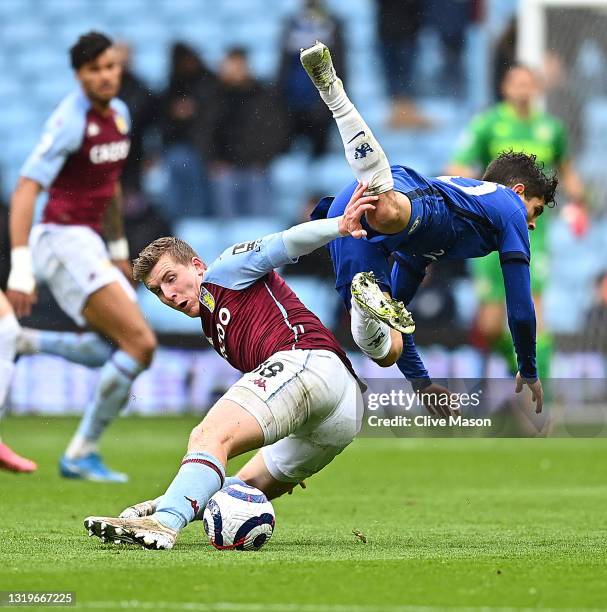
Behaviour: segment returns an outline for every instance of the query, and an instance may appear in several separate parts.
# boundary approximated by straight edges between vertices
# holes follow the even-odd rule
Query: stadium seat
[[[344,156],[341,152],[340,154],[328,154],[310,164],[309,175],[315,191],[333,195],[348,183],[353,180],[352,172],[345,160]]]
[[[169,67],[169,50],[167,47],[163,48],[155,48],[151,46],[145,48],[138,43],[134,50],[133,61],[134,70],[150,87],[163,88],[166,84]]]
[[[200,333],[201,325],[199,319],[192,319],[162,304],[156,296],[142,286],[137,289],[138,303],[146,319],[152,328],[161,333],[190,334]]]
[[[189,243],[200,255],[202,259],[206,261],[210,258],[212,259],[221,253],[223,242],[221,236],[222,233],[221,224],[217,219],[189,218],[177,221],[174,225],[173,229],[176,236]]]
[[[26,2],[22,0],[3,0],[0,4],[0,23],[6,26],[10,26],[14,23],[21,20],[27,20],[31,14],[31,6]]]
[[[233,244],[257,239],[269,234],[282,231],[286,229],[281,220],[273,217],[241,217],[230,220],[221,222],[223,247],[222,250]]]
[[[332,328],[336,322],[339,305],[339,297],[333,286],[332,282],[326,281],[314,276],[289,276],[289,268],[287,265],[282,271],[286,281],[291,288],[297,295],[301,302],[317,316],[327,327]]]
[[[2,30],[2,46],[8,50],[19,51],[26,49],[32,46],[39,48],[42,42],[49,40],[49,33],[40,21],[29,19],[12,19],[10,23],[10,27],[4,27]]]
[[[294,153],[283,155],[276,159],[270,167],[271,180],[273,192],[272,209],[288,219],[294,219],[298,217],[299,209],[308,192],[316,190],[314,177],[310,176],[308,171],[309,165],[307,158],[301,154]]]

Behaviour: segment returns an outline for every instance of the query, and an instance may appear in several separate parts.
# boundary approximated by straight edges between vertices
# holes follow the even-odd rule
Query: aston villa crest
[[[215,300],[212,294],[205,288],[201,287],[199,298],[200,303],[210,312],[213,313],[215,309]]]
[[[126,121],[125,118],[120,115],[116,114],[115,116],[115,120],[116,126],[120,133],[124,135],[128,134],[128,126]]]

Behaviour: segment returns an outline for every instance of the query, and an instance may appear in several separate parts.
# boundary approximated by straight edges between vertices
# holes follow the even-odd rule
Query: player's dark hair
[[[169,236],[156,239],[142,250],[137,258],[133,262],[133,280],[144,282],[154,267],[163,255],[167,254],[171,256],[174,261],[185,265],[189,264],[192,258],[198,256],[192,247],[184,241],[176,237]]]
[[[522,183],[525,187],[525,197],[530,198],[542,198],[547,206],[551,207],[555,205],[555,193],[558,183],[557,175],[544,173],[543,164],[537,163],[537,156],[509,150],[501,153],[498,157],[489,164],[482,178],[483,180],[497,183],[511,188],[518,183]]]
[[[103,33],[91,31],[80,36],[76,42],[70,49],[70,54],[71,64],[74,70],[78,70],[85,64],[93,60],[113,45],[113,41]]]

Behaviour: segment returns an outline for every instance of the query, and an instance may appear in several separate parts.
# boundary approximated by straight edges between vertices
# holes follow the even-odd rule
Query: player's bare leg
[[[156,506],[155,512],[151,515],[139,518],[88,517],[84,523],[90,535],[94,535],[106,541],[135,543],[149,549],[168,549],[172,548],[180,531],[204,509],[209,499],[223,486],[225,478],[225,467],[228,459],[262,446],[264,442],[263,430],[255,418],[241,406],[230,400],[221,399],[213,407],[202,422],[192,430],[189,440],[187,453],[175,478]]]
[[[280,481],[273,477],[269,471],[263,458],[262,452],[258,451],[237,473],[237,477],[245,483],[262,491],[269,500],[274,499],[286,493],[290,493],[299,483],[293,482],[286,482]]]
[[[4,294],[0,291],[0,417],[6,399],[14,368],[15,349],[20,331],[20,327],[9,303]],[[34,472],[37,468],[35,462],[20,456],[0,440],[0,468],[16,472]]]
[[[385,234],[396,233],[406,228],[411,214],[411,205],[409,200],[403,193],[393,191],[394,184],[389,162],[383,150],[371,130],[348,97],[341,81],[335,71],[329,50],[323,43],[318,42],[310,48],[302,49],[300,57],[302,65],[319,91],[321,97],[331,111],[338,127],[344,147],[346,159],[357,179],[361,182],[368,184],[367,194],[379,195],[375,210],[367,213],[367,220],[372,228]]]
[[[82,313],[89,324],[104,336],[110,339],[119,347],[102,369],[100,380],[93,402],[88,406],[77,431],[72,439],[60,464],[61,474],[67,477],[118,482],[127,481],[126,475],[111,471],[103,465],[98,453],[98,442],[106,428],[116,417],[127,402],[130,389],[135,378],[150,365],[156,345],[155,336],[145,321],[138,307],[129,297],[119,282],[112,282],[92,294],[88,299]]]

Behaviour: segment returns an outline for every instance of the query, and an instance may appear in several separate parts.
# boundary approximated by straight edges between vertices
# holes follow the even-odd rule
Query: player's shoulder
[[[72,128],[84,129],[86,119],[86,115],[91,106],[90,102],[86,96],[79,90],[75,90],[64,97],[55,108],[52,112],[47,121],[47,127],[54,127],[57,131],[62,129],[65,130]]]
[[[246,274],[244,274],[247,267],[248,261],[247,255],[255,254],[260,252],[262,247],[263,239],[259,238],[260,239],[234,244],[225,249],[217,258],[212,261],[205,272],[203,282],[213,283],[228,288],[235,288]]]
[[[119,115],[123,116],[130,121],[130,113],[127,104],[121,99],[116,97],[111,100],[110,106],[113,111]]]
[[[90,102],[79,89],[65,96],[53,111],[46,121],[44,128],[45,137],[63,143],[66,148],[71,149],[76,149],[82,141],[86,125],[86,116],[90,106]]]
[[[503,222],[504,226],[510,223],[518,224],[522,222],[526,225],[526,218],[527,214],[525,204],[517,194],[511,189],[504,186],[499,186],[503,188],[498,190],[499,204],[496,208]]]

